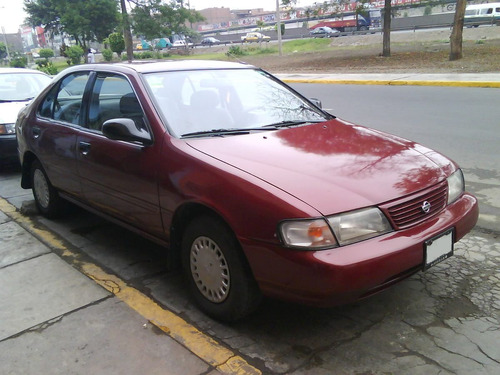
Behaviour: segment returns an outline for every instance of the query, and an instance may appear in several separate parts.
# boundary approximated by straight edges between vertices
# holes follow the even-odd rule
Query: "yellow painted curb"
[[[407,80],[343,80],[321,79],[313,79],[315,78],[307,79],[294,78],[289,79],[285,78],[283,81],[287,83],[303,83],[326,84],[346,84],[369,85],[383,85],[406,86],[437,86],[460,87],[496,88],[500,88],[500,82],[487,82],[465,81],[429,81]]]
[[[0,210],[52,249],[57,251],[63,258],[72,258],[72,265],[118,298],[150,322],[159,328],[202,360],[216,368],[220,373],[230,375],[262,375],[261,371],[247,363],[244,359],[233,352],[199,330],[172,312],[163,308],[150,298],[139,291],[129,286],[122,280],[116,276],[105,271],[97,265],[82,260],[79,254],[71,250],[62,241],[47,230],[37,227],[30,218],[19,213],[16,208],[0,196]]]

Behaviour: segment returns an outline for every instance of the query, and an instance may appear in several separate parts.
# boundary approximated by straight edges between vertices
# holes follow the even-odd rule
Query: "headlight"
[[[280,226],[281,237],[287,246],[315,250],[323,248],[333,247],[337,246],[337,242],[334,237],[332,232],[326,221],[322,219],[317,219],[315,220],[296,220],[283,222]]]
[[[448,188],[448,204],[451,204],[461,196],[465,189],[465,185],[464,178],[462,171],[459,169],[452,174],[452,175],[447,178]]]
[[[15,134],[15,123],[10,123],[8,124],[0,124],[0,134],[4,135],[9,134]]]
[[[377,208],[366,208],[329,217],[328,220],[337,240],[340,245],[345,245],[375,237],[392,231],[392,227],[382,212]]]

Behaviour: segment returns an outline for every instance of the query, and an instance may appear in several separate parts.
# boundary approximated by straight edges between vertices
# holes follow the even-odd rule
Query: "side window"
[[[95,82],[89,105],[89,111],[87,127],[96,130],[101,130],[104,122],[110,119],[117,118],[129,118],[135,121],[136,125],[139,129],[146,129],[143,112],[138,100],[128,80],[123,76],[111,74],[99,74]]]
[[[40,116],[75,124],[79,124],[81,115],[83,94],[89,77],[89,72],[82,72],[69,75],[63,79],[60,85],[53,88],[44,99],[38,109],[38,113]]]

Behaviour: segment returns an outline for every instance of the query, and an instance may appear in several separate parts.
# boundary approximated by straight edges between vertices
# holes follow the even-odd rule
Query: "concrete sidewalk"
[[[34,209],[31,191],[19,189],[19,173],[5,173],[0,173],[0,301],[0,350],[1,374],[150,374],[185,375],[246,374],[257,375],[262,374],[237,354],[125,282],[114,274],[105,271],[72,249],[67,240],[46,229],[43,224],[30,216]]]
[[[500,88],[500,73],[461,73],[439,74],[415,73],[363,74],[339,74],[317,73],[276,73],[275,76],[284,81],[290,83],[307,83],[340,84],[390,85],[440,86],[466,87]]]

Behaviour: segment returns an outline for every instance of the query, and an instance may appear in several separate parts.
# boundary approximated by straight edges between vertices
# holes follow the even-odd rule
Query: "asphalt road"
[[[479,227],[495,231],[500,231],[500,104],[500,89],[460,87],[392,86],[304,84],[293,84],[292,86],[307,97],[315,97],[322,101],[324,109],[345,120],[384,131],[415,141],[438,151],[453,159],[463,168],[468,190],[474,193],[479,198],[481,215]]]

